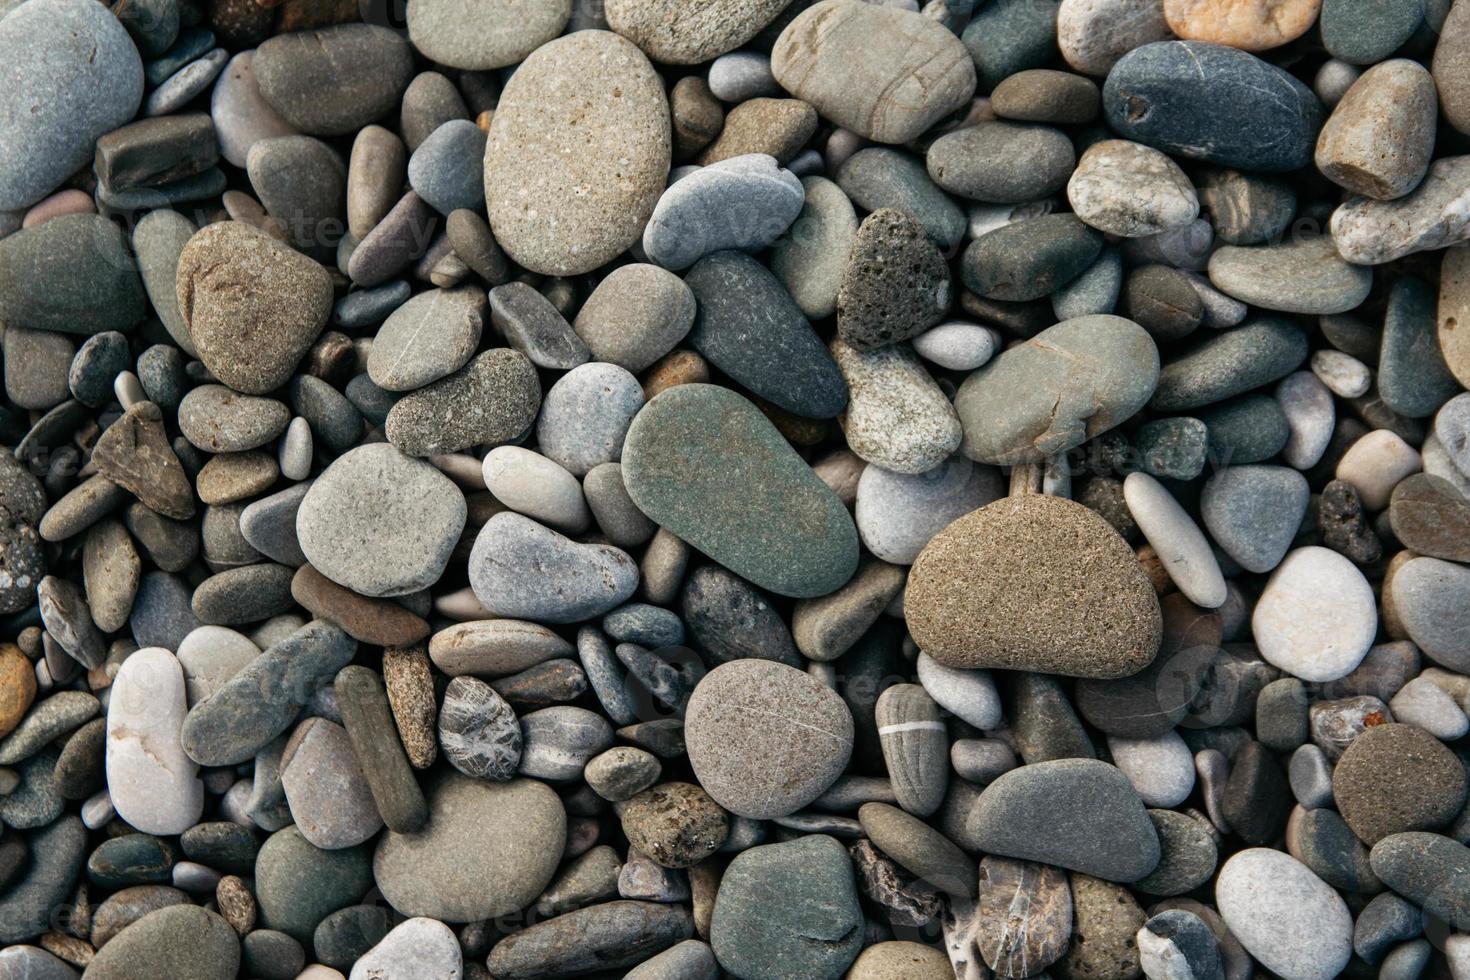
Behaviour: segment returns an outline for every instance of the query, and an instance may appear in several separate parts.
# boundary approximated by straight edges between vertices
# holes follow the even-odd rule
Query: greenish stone
[[[367,845],[329,851],[315,848],[293,824],[273,834],[261,848],[256,864],[256,893],[262,925],[286,933],[302,943],[310,942],[317,927],[331,913],[359,901],[373,884],[371,854]]]
[[[1276,398],[1260,394],[1250,394],[1214,405],[1195,414],[1208,429],[1208,458],[1214,467],[1262,462],[1275,456],[1284,448],[1290,436],[1289,423]]]
[[[961,261],[961,273],[965,286],[980,296],[1010,302],[1035,300],[1050,295],[1088,270],[1101,252],[1104,237],[1072,214],[1052,214],[1003,226],[976,239],[966,248]]]
[[[134,833],[106,840],[93,851],[87,862],[87,875],[92,882],[107,888],[114,888],[131,885],[166,883],[170,880],[175,857],[172,848],[162,840],[146,834]]]
[[[788,842],[754,847],[742,852],[731,862],[720,883],[710,926],[710,941],[721,966],[732,975],[750,978],[800,977],[835,978],[842,976],[862,948],[864,928],[850,859],[840,842],[826,835],[810,835]]]
[[[856,527],[843,504],[754,405],[730,389],[704,384],[688,384],[669,389],[650,401],[633,420],[624,445],[622,467],[627,490],[637,507],[664,528],[755,585],[788,597],[813,597],[835,591],[851,577],[859,560]]]
[[[1308,354],[1308,341],[1304,332],[1291,321],[1281,317],[1260,316],[1232,329],[1214,334],[1188,347],[1162,366],[1156,391],[1148,406],[1162,412],[1186,410],[1212,404],[1276,381],[1295,370],[1305,361]]]
[[[1156,420],[1145,424],[1135,433],[1134,442],[1139,453],[1144,471],[1156,477],[1183,480],[1193,479],[1201,473],[1205,465],[1207,449],[1207,426],[1198,419],[1187,417],[1176,417]]]
[[[145,295],[132,254],[120,229],[106,218],[91,214],[75,214],[59,217],[0,239],[0,321],[16,327],[88,335],[110,330],[128,330],[146,316]]]
[[[234,930],[217,914],[195,905],[175,905],[153,911],[125,928],[105,945],[86,969],[87,980],[137,980],[144,977],[189,978],[193,980],[229,980],[237,975],[240,964],[240,946]]]
[[[1422,279],[1406,276],[1395,281],[1389,293],[1378,361],[1377,386],[1384,404],[1399,414],[1411,418],[1421,418],[1434,414],[1440,406],[1462,390],[1447,366],[1437,336],[1437,291]]]
[[[1152,395],[1158,375],[1158,353],[1151,336],[1133,321],[1104,313],[1065,321],[1004,352],[964,380],[954,402],[965,432],[962,451],[976,461],[1009,465],[1059,455],[1110,429],[1134,415]]]
[[[980,91],[988,91],[1004,79],[1022,70],[1046,66],[1056,60],[1057,14],[1060,3],[1055,0],[993,0],[984,6],[965,29],[961,38],[975,63]]]
[[[836,180],[841,190],[861,209],[868,212],[891,208],[906,212],[922,225],[931,239],[945,249],[953,248],[963,241],[967,228],[965,213],[930,177],[922,160],[893,148],[885,147],[868,147],[852,155],[839,167]]]

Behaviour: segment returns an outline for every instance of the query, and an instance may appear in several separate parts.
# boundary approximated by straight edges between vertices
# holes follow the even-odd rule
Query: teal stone
[[[785,977],[824,978],[835,980],[843,975],[863,947],[864,929],[851,862],[843,845],[828,835],[808,835],[789,842],[758,846],[743,851],[731,862],[721,880],[712,915],[709,939],[720,965],[731,974],[751,980],[774,980]]]
[[[856,526],[844,505],[755,406],[734,391],[710,384],[687,384],[667,390],[648,403],[634,419],[624,443],[622,465],[627,491],[637,507],[662,527],[751,583],[787,597],[814,597],[835,591],[850,579],[859,561]]]
[[[962,40],[975,64],[980,91],[989,91],[1006,78],[1020,71],[1046,66],[1057,60],[1057,14],[1060,4],[1057,0],[991,0],[975,16],[963,32]]]
[[[1418,0],[1324,0],[1318,21],[1323,45],[1333,57],[1354,65],[1370,65],[1386,59],[1405,44],[1424,21],[1426,5]]]
[[[1250,394],[1209,407],[1195,416],[1205,423],[1208,433],[1208,460],[1212,468],[1261,462],[1270,459],[1283,450],[1290,436],[1290,427],[1284,412],[1275,398],[1262,394]]]
[[[116,888],[133,885],[166,883],[170,881],[175,858],[173,849],[161,839],[146,834],[135,833],[107,839],[93,851],[87,862],[87,875],[92,882],[106,888]]]
[[[965,286],[982,297],[1009,302],[1022,302],[1046,297],[1076,279],[1090,268],[1103,249],[1103,236],[1072,214],[1050,214],[1004,226],[984,234],[970,243],[961,258],[961,274]]]
[[[309,843],[295,826],[291,825],[273,834],[260,849],[255,868],[256,894],[262,926],[288,934],[303,944],[311,943],[316,929],[330,914],[358,902],[373,885],[371,852],[367,844],[336,850],[322,850]]]
[[[1187,347],[1178,355],[1163,365],[1150,407],[1161,412],[1175,412],[1212,404],[1276,381],[1297,369],[1307,359],[1309,345],[1305,333],[1288,319],[1265,316],[1249,320],[1241,326],[1212,335]]]
[[[1443,404],[1463,390],[1447,366],[1437,336],[1437,290],[1420,278],[1407,276],[1395,281],[1389,293],[1379,354],[1377,381],[1379,396],[1390,409],[1407,418],[1423,418],[1434,414]]]
[[[16,327],[88,335],[111,330],[127,331],[146,316],[145,293],[131,252],[121,228],[98,214],[64,215],[0,239],[0,321]]]
[[[964,429],[963,453],[977,461],[1007,465],[1045,459],[1068,451],[1130,418],[1149,400],[1159,375],[1159,356],[1152,337],[1139,325],[1122,317],[1100,314],[1065,321],[1004,352],[969,376],[958,390],[954,405]]]

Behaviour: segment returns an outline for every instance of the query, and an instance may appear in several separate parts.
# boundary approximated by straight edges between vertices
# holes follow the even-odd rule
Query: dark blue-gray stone
[[[433,131],[416,149],[409,160],[407,172],[410,185],[425,201],[441,213],[447,215],[457,209],[483,210],[484,204],[484,160],[486,136],[475,123],[469,120],[459,119],[446,122]]]
[[[668,609],[644,603],[630,603],[611,611],[603,619],[603,628],[610,637],[621,643],[634,643],[647,647],[676,646],[684,641],[684,627],[678,615]]]
[[[302,374],[291,380],[289,389],[292,408],[299,415],[307,420],[315,440],[324,448],[334,453],[341,453],[355,445],[362,431],[363,419],[355,405],[344,395],[325,381],[312,375]]]
[[[1211,404],[1276,381],[1295,370],[1308,356],[1308,341],[1304,332],[1293,322],[1281,317],[1259,316],[1238,327],[1214,334],[1185,348],[1164,362],[1160,372],[1158,386],[1148,406],[1160,412],[1181,411]]]
[[[137,360],[137,376],[148,398],[167,411],[176,410],[189,386],[185,356],[178,348],[168,344],[156,344],[143,352]]]
[[[144,77],[148,86],[157,87],[189,63],[194,61],[217,47],[216,38],[211,30],[195,27],[181,31],[170,48],[157,58],[144,65]]]
[[[831,418],[847,407],[848,388],[829,352],[782,284],[757,260],[742,252],[721,251],[700,260],[684,279],[698,301],[698,314],[686,340],[715,366],[755,394],[796,415],[812,418]]]
[[[275,832],[262,846],[255,865],[255,885],[261,925],[285,933],[303,943],[310,943],[317,926],[331,913],[358,902],[373,885],[371,848],[365,845],[335,850],[322,850],[309,843],[294,825]]]
[[[348,969],[386,935],[390,925],[389,909],[375,905],[352,905],[334,912],[321,921],[314,932],[312,944],[318,962],[339,969]]]
[[[1323,0],[1318,24],[1323,45],[1333,57],[1355,65],[1370,65],[1387,58],[1407,42],[1424,20],[1424,5],[1416,0]]]
[[[103,841],[89,856],[87,864],[87,876],[93,883],[109,889],[132,885],[165,883],[170,880],[175,858],[172,848],[159,838],[140,833],[131,833]]]
[[[1073,214],[1052,214],[1000,227],[972,241],[961,259],[961,275],[965,286],[982,297],[1009,302],[1035,300],[1049,295],[1078,277],[1094,263],[1103,246],[1103,235],[1086,225]]]
[[[73,398],[92,408],[98,408],[108,403],[113,397],[113,379],[121,372],[127,369],[130,355],[126,336],[114,330],[92,335],[81,345],[71,363],[68,375],[68,386]]]
[[[624,444],[622,465],[629,495],[642,512],[684,541],[756,585],[793,598],[824,595],[842,586],[857,568],[858,546],[856,528],[844,505],[753,404],[725,387],[686,383],[655,396],[634,419]]]
[[[1128,53],[1111,69],[1102,92],[1107,122],[1119,135],[1179,156],[1255,171],[1280,172],[1309,166],[1324,112],[1315,94],[1294,76],[1244,51],[1209,43],[1190,41],[1162,41],[1141,46]]]
[[[867,147],[852,155],[838,169],[836,180],[842,191],[863,210],[870,212],[886,208],[893,208],[907,213],[924,226],[930,238],[943,248],[953,248],[963,241],[967,228],[965,213],[930,177],[923,162],[911,155],[889,147]]]
[[[332,322],[335,326],[347,328],[361,328],[383,322],[391,313],[411,297],[411,287],[406,280],[396,280],[370,288],[354,290],[337,301],[332,312]]]
[[[1290,428],[1283,410],[1275,398],[1264,394],[1249,394],[1238,398],[1216,404],[1197,412],[1195,416],[1205,423],[1208,434],[1208,465],[1215,468],[1261,462],[1281,452],[1290,437]]]
[[[1048,65],[1057,60],[1056,29],[1059,0],[994,0],[983,7],[964,30],[962,40],[975,64],[980,91],[988,91],[1004,79],[1020,71]]]
[[[1420,278],[1406,276],[1394,281],[1389,293],[1379,354],[1377,384],[1383,403],[1402,416],[1420,418],[1434,414],[1439,407],[1462,390],[1454,375],[1448,369],[1436,334],[1438,291]]]
[[[343,667],[350,662],[356,650],[356,642],[336,626],[317,619],[263,652],[208,699],[191,709],[182,728],[182,742],[186,753],[202,765],[233,765],[244,762],[288,728],[303,705]]]
[[[8,944],[17,943],[39,935],[51,927],[53,913],[68,901],[83,862],[88,832],[78,817],[69,814],[30,836],[28,841],[31,858],[29,866],[18,881],[11,885],[0,901],[0,943]]]
[[[841,843],[828,835],[808,835],[789,842],[757,846],[741,852],[730,864],[721,880],[709,928],[710,943],[721,966],[732,975],[744,977],[792,976],[834,978],[842,976],[863,947],[864,925],[850,858]]]
[[[180,578],[167,572],[155,571],[144,575],[138,587],[129,618],[129,628],[140,647],[160,646],[174,651],[186,635],[200,625],[192,610],[191,591]]]
[[[0,321],[16,327],[88,335],[110,330],[128,330],[146,315],[145,293],[128,242],[118,226],[106,218],[95,214],[72,214],[58,217],[0,239]]]

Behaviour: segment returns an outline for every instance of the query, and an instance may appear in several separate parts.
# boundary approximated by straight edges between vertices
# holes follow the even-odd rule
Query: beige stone
[[[1316,22],[1322,0],[1164,0],[1164,13],[1170,29],[1181,38],[1216,43],[1248,51],[1262,51],[1285,44],[1303,35]]]

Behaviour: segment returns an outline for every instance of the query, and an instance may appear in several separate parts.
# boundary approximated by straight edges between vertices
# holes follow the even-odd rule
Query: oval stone
[[[635,243],[663,190],[671,157],[671,129],[663,82],[641,51],[622,37],[606,31],[583,30],[543,45],[523,61],[503,91],[494,115],[485,156],[485,186],[489,220],[496,240],[517,263],[545,275],[577,275],[600,267]]]
[[[5,65],[6,83],[0,97],[0,211],[21,210],[35,203],[92,160],[96,139],[130,121],[140,105],[144,87],[143,67],[137,49],[120,22],[105,6],[86,0],[33,0],[22,5],[7,4],[0,12],[0,65]]]
[[[689,4],[678,0],[608,0],[602,7],[608,24],[616,31],[636,44],[651,57],[665,63],[687,65],[700,64],[741,46],[769,24],[788,4],[790,0],[722,0],[716,3]]]
[[[512,0],[417,0],[408,7],[406,18],[409,38],[416,50],[429,60],[449,67],[472,70],[495,69],[517,64],[538,47],[558,36],[566,25],[572,11],[572,0],[543,0],[529,4]]]
[[[962,448],[966,456],[981,462],[1007,464],[1038,460],[1066,452],[1133,416],[1152,397],[1159,374],[1159,355],[1153,340],[1141,326],[1122,317],[1100,314],[1067,320],[1000,354],[967,378],[955,397],[955,409],[966,432]]]
[[[396,108],[413,75],[413,53],[408,41],[396,31],[374,24],[346,23],[315,30],[288,31],[269,38],[257,48],[251,65],[262,99],[289,124],[304,133],[321,136],[336,136],[354,132]]]
[[[128,980],[139,977],[189,977],[195,980],[227,980],[236,976],[240,963],[240,945],[233,929],[220,915],[195,905],[175,905],[149,912],[122,930],[101,949],[87,967],[85,975],[96,980]]]
[[[204,795],[197,764],[184,753],[180,736],[186,710],[186,691],[183,671],[173,654],[163,648],[148,648],[134,652],[121,666],[110,690],[107,714],[106,763],[107,784],[112,803],[120,817],[142,833],[165,835],[179,834],[195,824],[202,812]]]
[[[937,20],[898,8],[852,0],[823,0],[799,14],[781,34],[772,50],[771,69],[777,81],[793,95],[812,104],[824,118],[870,139],[885,143],[904,143],[922,134],[940,119],[967,103],[976,88],[975,68],[968,52],[957,36]]]
[[[1336,891],[1289,854],[1267,848],[1253,848],[1236,853],[1221,869],[1215,887],[1216,902],[1226,925],[1250,954],[1266,968],[1279,975],[1304,980],[1327,980],[1338,975],[1348,962],[1352,951],[1353,922],[1348,908]]]
[[[1248,53],[1222,45],[1191,41],[1158,41],[1129,51],[1109,72],[1102,94],[1107,121],[1120,135],[1179,156],[1255,171],[1279,172],[1308,166],[1322,118],[1322,106],[1313,92],[1289,73]]]
[[[1154,660],[1162,638],[1162,620],[1157,597],[1128,544],[1092,509],[1055,496],[1025,495],[1000,500],[960,518],[932,539],[917,558],[910,573],[904,606],[909,630],[920,649],[942,665],[963,668],[991,667],[1112,679],[1137,673]]]
[[[411,834],[387,833],[378,845],[373,861],[373,874],[385,900],[406,916],[424,916],[448,922],[471,922],[517,912],[537,897],[546,887],[559,864],[566,839],[566,813],[556,794],[543,783],[528,778],[494,784],[455,773],[447,774],[427,793],[431,815],[423,831]]]
[[[1268,581],[1252,616],[1251,629],[1263,659],[1305,681],[1326,682],[1344,677],[1357,667],[1374,642],[1378,619],[1372,587],[1353,563],[1335,551],[1312,545],[1288,554]]]
[[[636,506],[661,526],[755,585],[791,597],[823,596],[844,584],[857,568],[858,540],[855,526],[845,506],[756,407],[732,390],[708,384],[687,384],[664,391],[647,404],[630,426],[623,450],[623,473],[628,492]]]

